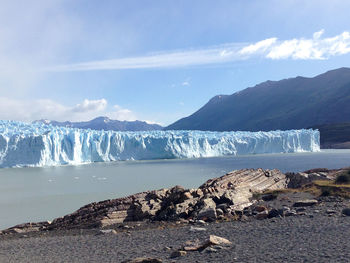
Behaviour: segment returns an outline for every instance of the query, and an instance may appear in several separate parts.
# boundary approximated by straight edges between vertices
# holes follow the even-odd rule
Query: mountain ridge
[[[190,116],[181,119],[166,127],[165,129],[184,129],[230,131],[235,130],[258,131],[298,129],[311,127],[317,125],[346,122],[350,122],[350,68],[342,68],[331,70],[311,78],[301,76],[274,81],[269,80],[229,95],[219,95],[215,96],[206,104]]]
[[[32,123],[37,123],[50,124],[55,126],[84,129],[102,130],[125,131],[144,131],[157,130],[161,130],[164,128],[157,124],[150,124],[144,121],[125,121],[113,120],[105,116],[101,116],[93,119],[89,121],[77,122],[72,122],[68,121],[60,122],[52,120],[37,120]]]

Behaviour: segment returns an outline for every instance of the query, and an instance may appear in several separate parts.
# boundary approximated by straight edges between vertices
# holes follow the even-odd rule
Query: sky
[[[277,80],[299,76],[312,77],[332,69],[350,66],[350,21],[348,13],[350,1],[344,0],[249,0],[127,0],[106,0],[102,1],[84,0],[31,0],[0,0],[0,119],[9,119],[29,122],[38,119],[85,121],[100,116],[121,120],[140,120],[167,125],[196,111],[216,95],[231,94],[267,80]]]

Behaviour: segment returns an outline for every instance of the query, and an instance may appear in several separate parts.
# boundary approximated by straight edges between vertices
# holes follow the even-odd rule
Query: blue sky
[[[67,1],[54,0],[22,1],[16,0],[8,1],[0,0],[0,118],[28,121],[43,118],[61,120],[87,120],[97,116],[106,115],[114,119],[127,120],[141,119],[166,125],[191,114],[202,106],[212,97],[219,94],[230,94],[266,80],[277,80],[301,75],[310,77],[338,67],[350,67],[350,21],[348,13],[350,1],[342,0],[324,1],[320,0],[296,1],[285,0],[227,1],[185,0],[101,1],[83,0]]]

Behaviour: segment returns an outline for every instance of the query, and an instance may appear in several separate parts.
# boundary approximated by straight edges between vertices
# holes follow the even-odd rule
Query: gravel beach
[[[262,220],[250,219],[244,222],[238,221],[214,223],[198,226],[206,229],[206,231],[190,231],[191,225],[170,225],[166,227],[158,223],[147,223],[149,227],[137,230],[135,228],[130,230],[124,229],[116,233],[102,234],[99,229],[86,230],[54,231],[47,232],[9,235],[0,237],[0,262],[119,262],[138,257],[149,257],[158,258],[165,262],[350,262],[350,217],[341,216],[341,210],[344,205],[329,202],[315,207],[307,208],[306,215]],[[204,239],[212,234],[229,239],[233,244],[227,248],[220,249],[215,252],[209,250],[189,252],[184,256],[176,258],[170,258],[171,252],[182,246],[187,240]],[[326,211],[330,209],[336,210],[336,215],[329,216]]]

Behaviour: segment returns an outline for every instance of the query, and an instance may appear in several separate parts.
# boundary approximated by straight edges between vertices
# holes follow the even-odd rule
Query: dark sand
[[[41,233],[7,235],[0,237],[0,262],[121,262],[127,259],[145,256],[161,258],[164,262],[350,262],[350,217],[341,216],[341,208],[349,204],[328,202],[307,209],[307,215],[261,220],[251,219],[245,222],[235,221],[231,222],[211,223],[204,226],[207,230],[203,232],[193,232],[189,231],[191,225],[179,226],[172,224],[162,230],[162,224],[156,223],[148,223],[148,227],[135,230],[118,229],[118,234],[101,234],[98,229],[88,230],[56,231]],[[210,234],[212,234],[226,238],[233,242],[232,246],[214,253],[202,252],[188,252],[185,256],[173,259],[168,258],[172,251],[181,247],[186,240],[204,239]],[[327,216],[326,209],[333,209],[338,212],[335,216]]]

